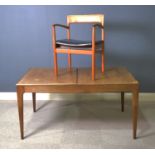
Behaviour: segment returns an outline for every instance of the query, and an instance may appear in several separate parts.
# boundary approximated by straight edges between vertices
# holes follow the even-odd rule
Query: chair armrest
[[[53,24],[52,27],[52,37],[53,47],[56,48],[56,27],[59,27],[64,28],[69,30],[69,26],[60,24]]]
[[[60,27],[64,28],[69,29],[69,26],[60,24],[54,24],[51,26],[56,27]]]

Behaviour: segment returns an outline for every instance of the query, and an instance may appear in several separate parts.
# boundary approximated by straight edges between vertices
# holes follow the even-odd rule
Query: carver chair
[[[79,54],[90,55],[92,58],[92,80],[95,80],[95,58],[95,54],[99,52],[101,55],[101,70],[103,74],[104,72],[104,15],[102,14],[90,14],[88,15],[68,15],[67,18],[67,25],[56,24],[52,25],[52,40],[53,44],[54,62],[54,72],[57,77],[58,75],[58,69],[57,54],[60,53],[68,54],[68,65],[70,71],[71,69],[71,55],[74,54]],[[77,23],[92,23],[92,37],[91,41],[84,41],[72,39],[70,37],[70,24],[74,24]],[[58,27],[65,28],[67,31],[67,35],[66,39],[57,40],[56,37],[56,27]],[[101,40],[97,41],[96,40],[96,27],[99,27],[101,30]]]

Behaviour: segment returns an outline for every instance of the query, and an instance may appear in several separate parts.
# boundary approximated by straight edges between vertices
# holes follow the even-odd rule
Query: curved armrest
[[[69,30],[69,26],[60,24],[53,24],[52,27],[52,35],[53,47],[56,47],[56,27],[59,27],[64,28]]]
[[[60,27],[64,28],[69,29],[69,26],[60,24],[54,24],[51,26],[56,27]]]

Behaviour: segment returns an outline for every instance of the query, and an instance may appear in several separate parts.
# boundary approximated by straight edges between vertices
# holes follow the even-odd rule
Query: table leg
[[[18,107],[19,117],[20,129],[21,139],[24,139],[24,122],[23,119],[24,121],[23,110],[23,98],[24,88],[21,86],[17,86],[17,97]]]
[[[132,113],[133,127],[133,138],[136,139],[137,124],[138,114],[138,102],[139,94],[138,90],[136,90],[132,92]]]
[[[124,92],[121,92],[121,111],[124,112]]]
[[[34,92],[32,93],[33,105],[33,111],[36,112],[36,93]]]

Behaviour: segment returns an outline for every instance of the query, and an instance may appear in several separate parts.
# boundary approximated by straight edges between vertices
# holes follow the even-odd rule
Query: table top
[[[57,78],[54,74],[54,70],[51,68],[30,68],[27,73],[21,78],[16,85],[18,86],[19,85],[25,86],[26,85],[89,85],[94,85],[119,84],[138,84],[138,82],[129,71],[125,68],[112,68],[106,69],[104,75],[103,72],[102,74],[100,69],[96,69],[95,79],[94,82],[91,78],[91,68],[86,68],[74,69],[73,68],[71,72],[66,69],[59,69],[59,74]]]

